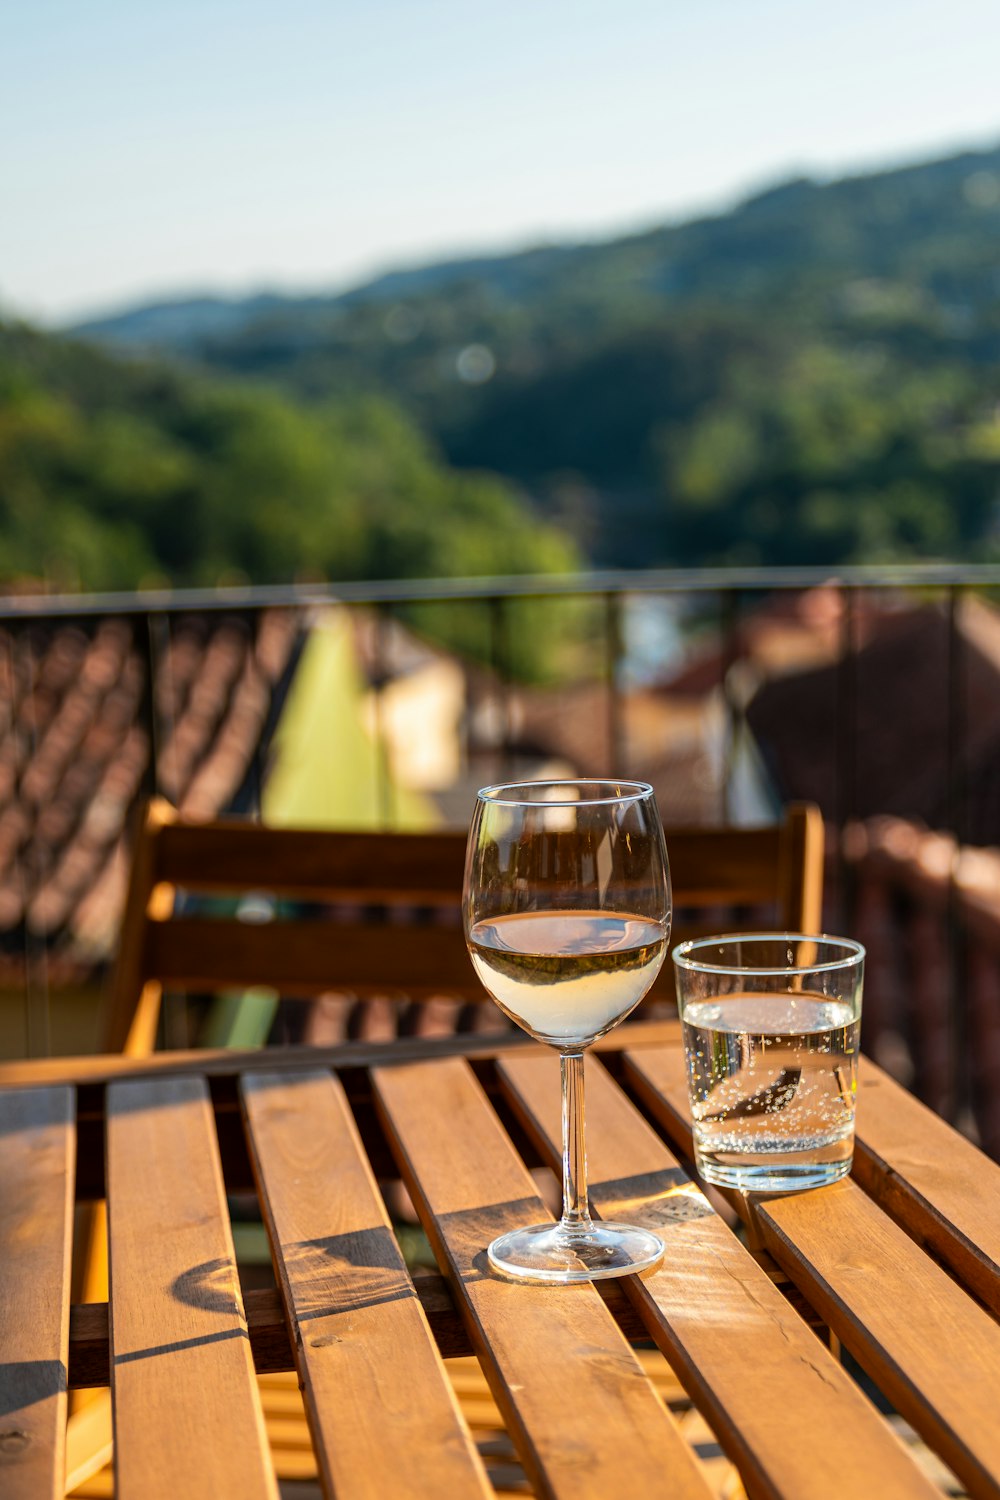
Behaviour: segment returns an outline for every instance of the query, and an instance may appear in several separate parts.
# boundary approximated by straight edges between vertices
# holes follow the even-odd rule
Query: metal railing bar
[[[966,777],[962,751],[966,738],[967,723],[963,674],[964,658],[960,621],[962,590],[958,584],[951,584],[947,592],[947,604],[946,761],[946,780],[945,785],[947,826],[960,846],[966,840],[968,815]]]
[[[0,596],[0,621],[55,617],[81,622],[99,615],[144,615],[151,612],[221,612],[252,608],[311,606],[341,603],[402,603],[430,600],[558,597],[615,593],[693,593],[735,589],[748,592],[797,591],[828,585],[852,590],[892,588],[1000,587],[1000,564],[878,564],[829,569],[824,567],[727,569],[601,570],[579,573],[462,578],[349,581],[307,586],[275,585],[232,588],[160,590],[134,593],[110,592],[76,595],[41,594]]]
[[[32,1058],[51,1055],[51,1016],[48,977],[48,954],[44,938],[33,930],[29,917],[29,909],[38,888],[38,870],[19,852],[17,858],[21,892],[25,978],[25,1034],[27,1055]],[[18,799],[20,803],[21,780],[26,766],[33,760],[38,748],[38,728],[35,713],[31,712],[30,719],[23,719],[22,710],[25,694],[33,695],[35,683],[34,646],[30,630],[23,628],[16,632],[13,645],[14,661],[12,712],[12,724],[18,736],[16,745],[20,743],[22,730],[27,752],[27,762],[18,756],[16,771]]]
[[[381,603],[375,606],[375,622],[373,636],[372,686],[373,716],[372,749],[376,787],[376,801],[380,825],[384,829],[391,828],[395,813],[393,790],[389,763],[390,747],[385,731],[383,694],[388,677],[386,666],[386,649],[388,637],[388,627],[385,608]]]
[[[732,669],[740,658],[739,626],[740,612],[740,594],[736,588],[719,590],[720,635],[722,644],[720,657],[721,689],[725,712],[725,723],[723,751],[723,770],[720,779],[720,816],[723,823],[729,822],[732,814],[732,785],[735,758],[739,742],[741,706],[737,701]]]
[[[956,849],[962,849],[969,832],[968,788],[963,751],[967,740],[968,721],[964,674],[965,656],[960,617],[963,589],[954,583],[947,591],[946,774],[945,788],[947,825],[955,840]],[[970,1061],[968,1055],[970,1035],[963,935],[961,930],[956,863],[953,859],[948,878],[946,917],[946,939],[949,982],[948,1009],[950,1097],[948,1115],[952,1122],[965,1122],[971,1107],[972,1094]]]
[[[22,717],[22,700],[29,687],[35,635],[42,625],[76,624],[90,631],[98,616],[128,619],[148,674],[141,716],[150,733],[150,785],[157,786],[157,752],[170,727],[156,698],[156,682],[169,661],[169,638],[176,615],[247,613],[270,608],[303,609],[327,605],[372,606],[377,616],[374,658],[377,714],[384,715],[380,694],[387,652],[386,630],[393,606],[432,600],[455,606],[473,602],[487,611],[497,719],[496,779],[512,767],[512,645],[520,645],[512,610],[515,603],[535,599],[588,599],[604,608],[603,668],[607,685],[607,733],[613,764],[627,751],[622,672],[625,650],[621,612],[631,595],[705,596],[721,621],[727,738],[720,792],[724,820],[732,810],[733,755],[744,726],[744,702],[728,668],[741,660],[740,614],[755,599],[770,593],[803,591],[821,585],[836,588],[841,601],[840,646],[835,684],[836,708],[833,808],[838,829],[859,812],[859,633],[861,604],[866,591],[943,592],[947,626],[947,674],[941,704],[946,736],[945,812],[948,825],[961,844],[972,831],[966,756],[969,729],[968,656],[961,633],[961,604],[968,590],[1000,588],[1000,565],[904,565],[829,569],[816,568],[607,571],[578,574],[460,579],[387,580],[320,585],[59,596],[34,595],[0,598],[0,619],[8,623],[13,682],[12,727],[27,754],[36,729]],[[30,1052],[47,1049],[51,1026],[45,940],[32,934],[25,917],[17,940],[23,940],[25,1033]],[[953,1108],[961,1109],[971,1098],[965,1048],[968,1037],[958,923],[954,923],[949,1017],[952,1048]],[[853,921],[852,868],[837,847],[838,922],[848,931]],[[377,767],[379,816],[387,823],[395,810],[393,794],[380,753]],[[16,865],[26,914],[38,872],[22,852]],[[27,762],[21,754],[16,772],[17,789]]]
[[[504,595],[488,598],[490,626],[490,663],[496,684],[501,729],[498,762],[498,776],[503,777],[509,773],[512,760],[511,733],[509,624],[506,613]]]
[[[623,595],[610,590],[604,597],[605,609],[605,665],[607,692],[607,728],[609,759],[609,768],[613,769],[623,764],[624,744],[622,716],[621,671],[623,656],[622,630],[621,626]]]
[[[160,750],[160,727],[156,701],[156,686],[159,672],[168,658],[164,641],[169,639],[169,621],[161,612],[151,611],[146,616],[144,629],[142,620],[136,620],[132,643],[137,649],[142,660],[144,679],[139,709],[139,718],[146,731],[148,742],[148,757],[143,776],[143,792],[147,797],[155,795],[159,789],[158,763]]]
[[[834,824],[839,834],[857,813],[857,773],[856,740],[858,720],[858,658],[856,592],[855,587],[840,587],[841,627],[840,650],[835,681],[836,702],[835,721],[837,734],[835,751]],[[838,837],[836,853],[836,884],[840,922],[845,928],[851,924],[854,913],[853,867],[845,860],[842,838]]]
[[[6,648],[10,685],[10,721],[9,725],[13,754],[13,799],[19,806],[21,799],[21,783],[26,763],[21,753],[19,658],[20,631],[16,626],[6,638]],[[21,967],[24,1027],[23,1032],[26,1055],[31,1055],[29,1046],[32,1030],[30,981],[28,955],[28,932],[26,918],[28,895],[23,850],[19,846],[13,853],[13,871],[21,907],[19,930],[22,963]]]

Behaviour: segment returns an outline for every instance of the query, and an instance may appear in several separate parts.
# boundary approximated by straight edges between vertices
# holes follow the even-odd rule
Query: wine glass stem
[[[563,1228],[572,1232],[587,1231],[592,1223],[589,1215],[584,1125],[584,1057],[582,1053],[561,1054],[563,1170],[563,1212],[561,1221]]]

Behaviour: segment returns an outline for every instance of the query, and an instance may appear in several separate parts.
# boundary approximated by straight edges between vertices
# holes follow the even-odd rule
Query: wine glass
[[[652,788],[645,783],[610,780],[550,780],[491,786],[479,791],[467,849],[463,907],[466,938],[475,971],[500,1009],[533,1037],[558,1049],[562,1061],[563,1209],[561,1220],[510,1231],[492,1242],[487,1255],[493,1268],[506,1276],[529,1281],[574,1282],[637,1272],[655,1263],[664,1251],[660,1238],[636,1226],[591,1220],[588,1207],[584,1131],[584,1049],[623,1020],[642,999],[665,959],[670,927],[670,885],[663,831]]]

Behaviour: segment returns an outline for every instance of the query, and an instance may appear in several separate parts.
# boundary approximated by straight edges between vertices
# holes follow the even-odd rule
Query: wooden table
[[[514,1285],[490,1275],[483,1250],[498,1231],[544,1216],[536,1165],[558,1160],[558,1060],[515,1037],[313,1051],[164,1054],[143,1064],[109,1057],[0,1067],[0,1492],[7,1500],[63,1494],[67,1388],[111,1384],[117,1493],[127,1500],[276,1496],[255,1371],[297,1368],[324,1492],[346,1497],[480,1496],[493,1494],[441,1358],[475,1351],[535,1492],[575,1500],[623,1495],[709,1497],[704,1469],[645,1375],[632,1343],[655,1339],[754,1497],[904,1500],[942,1494],[836,1352],[841,1347],[973,1496],[1000,1496],[1000,1170],[867,1062],[862,1069],[855,1177],[820,1191],[740,1205],[748,1230],[739,1236],[681,1167],[691,1143],[676,1025],[650,1022],[613,1033],[588,1065],[587,1121],[593,1208],[656,1226],[667,1241],[663,1265],[640,1279],[562,1289]],[[109,1304],[70,1305],[73,1200],[107,1196],[111,1285]],[[226,1199],[253,1184],[272,1243],[278,1290],[241,1291]],[[410,1277],[376,1182],[398,1174],[407,1186],[443,1274]]]

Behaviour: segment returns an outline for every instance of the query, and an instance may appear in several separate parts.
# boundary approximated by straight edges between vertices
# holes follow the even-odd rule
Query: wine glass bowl
[[[512,1231],[488,1247],[494,1269],[520,1279],[563,1282],[593,1279],[642,1270],[662,1256],[662,1241],[640,1227],[591,1221],[587,1205],[583,1107],[583,1054],[586,1047],[620,1023],[642,999],[665,959],[670,927],[670,884],[662,826],[651,787],[641,782],[578,780],[511,783],[480,790],[468,841],[463,905],[466,937],[474,969],[499,1008],[533,1037],[558,1049],[562,1062],[563,1114],[563,1212],[560,1221]]]

